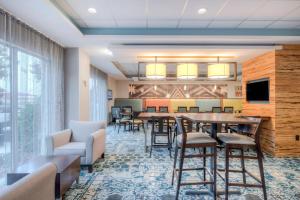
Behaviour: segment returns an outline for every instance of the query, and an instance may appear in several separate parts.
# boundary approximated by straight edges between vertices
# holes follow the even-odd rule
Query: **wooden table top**
[[[39,156],[35,157],[24,164],[18,167],[17,168],[13,173],[30,173],[34,172],[45,164],[51,162],[55,164],[57,168],[57,172],[60,173],[66,169],[68,167],[75,161],[78,159],[80,159],[80,156],[78,155],[62,155],[58,156]]]
[[[222,123],[243,124],[254,124],[259,122],[255,119],[251,119],[243,117],[239,117],[232,113],[155,113],[143,112],[139,114],[139,118],[148,119],[152,117],[162,117],[167,116],[172,118],[179,117],[183,117],[195,122],[214,123]]]

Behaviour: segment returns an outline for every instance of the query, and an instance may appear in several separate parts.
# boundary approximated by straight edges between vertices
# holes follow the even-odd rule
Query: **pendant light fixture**
[[[155,57],[155,63],[150,63],[146,65],[146,78],[151,79],[162,79],[166,78],[166,65],[163,63],[157,63],[157,57]]]
[[[194,63],[182,63],[177,65],[177,77],[178,79],[182,79],[189,80],[194,79],[198,77],[198,65]]]
[[[230,67],[228,63],[220,63],[219,60],[219,56],[218,59],[217,63],[211,64],[208,65],[208,75],[207,73],[208,78],[213,79],[220,79],[229,78],[230,74]]]

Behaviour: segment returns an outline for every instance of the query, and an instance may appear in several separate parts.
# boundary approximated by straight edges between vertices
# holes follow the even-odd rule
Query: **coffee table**
[[[64,193],[68,190],[75,180],[77,184],[79,180],[80,168],[80,156],[74,155],[62,155],[60,156],[38,156],[27,162],[23,165],[19,166],[14,172],[7,174],[7,185],[10,185],[27,175],[34,172],[41,167],[47,163],[51,162],[55,164],[57,168],[57,171],[55,183],[55,198],[61,198]]]

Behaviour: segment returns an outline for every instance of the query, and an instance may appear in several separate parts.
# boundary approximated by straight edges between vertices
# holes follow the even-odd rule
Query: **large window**
[[[12,132],[11,123],[11,67],[11,49],[4,45],[0,43],[0,177],[2,177],[5,173],[11,169],[12,158],[11,156],[12,148],[11,150],[12,137],[11,130]]]
[[[63,48],[59,45],[20,21],[8,13],[0,9],[0,185],[5,182],[6,173],[13,170],[21,164],[30,159],[34,156],[42,153],[46,153],[45,140],[46,136],[54,132],[64,128],[64,89],[63,58]]]
[[[11,170],[33,156],[42,153],[47,127],[47,123],[43,123],[42,114],[46,108],[44,104],[48,94],[44,87],[45,81],[45,74],[48,64],[47,60],[33,55],[16,48],[10,47],[0,44],[0,64],[1,68],[0,81],[0,100],[1,104],[0,129],[0,170],[0,176],[4,176],[6,172]]]

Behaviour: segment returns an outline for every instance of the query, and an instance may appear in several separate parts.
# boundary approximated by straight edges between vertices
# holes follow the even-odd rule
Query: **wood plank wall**
[[[275,153],[275,52],[273,51],[254,58],[247,61],[243,63],[242,72],[242,87],[243,103],[243,107],[242,114],[249,116],[261,116],[270,117],[270,120],[265,122],[262,124],[261,143],[264,152],[274,155]],[[264,78],[270,78],[270,102],[267,104],[262,104],[250,103],[246,101],[246,90],[245,90],[247,82],[254,80],[261,79]]]
[[[249,60],[243,63],[242,79],[243,85],[243,114],[255,116],[257,115],[270,117],[269,121],[263,123],[262,136],[262,146],[264,151],[275,156],[300,156],[300,142],[295,140],[296,135],[300,135],[300,45],[284,45],[282,49],[270,52]],[[246,92],[245,90],[247,81],[256,80],[262,78],[270,78],[270,100],[269,104],[254,104],[246,101]]]
[[[300,45],[285,45],[282,50],[276,50],[275,54],[275,59],[276,66],[275,70],[276,84],[275,91],[276,97],[275,102],[276,100],[276,128],[276,137],[275,144],[276,148],[275,153],[276,156],[300,156],[300,141],[296,141],[296,135],[300,135]]]

